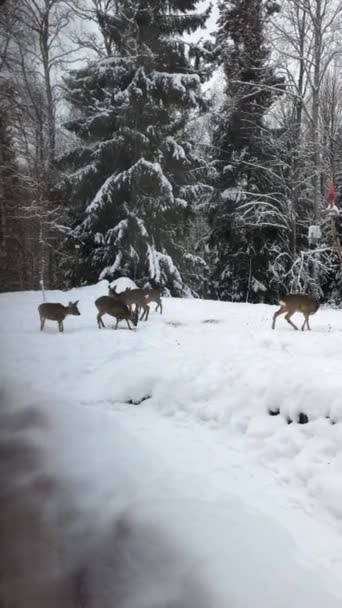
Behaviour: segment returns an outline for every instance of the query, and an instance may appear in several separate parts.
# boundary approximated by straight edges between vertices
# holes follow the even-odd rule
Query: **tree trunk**
[[[321,0],[316,0],[316,13],[314,23],[314,30],[315,34],[314,41],[314,57],[313,98],[313,113],[312,117],[313,137],[313,159],[314,163],[313,186],[314,217],[315,223],[319,223],[320,219],[321,187],[320,189],[321,167],[321,151],[319,126],[320,104],[321,67],[322,45],[322,33],[321,29],[322,25],[321,4]]]
[[[305,43],[306,14],[304,10],[298,24],[299,46],[300,59],[299,60],[299,69],[297,89],[298,96],[295,105],[295,118],[294,141],[294,151],[292,169],[292,252],[295,258],[297,254],[297,219],[299,199],[300,161],[299,147],[301,139],[303,114],[304,79],[305,69],[304,53]]]
[[[47,172],[49,178],[55,159],[56,138],[55,117],[55,106],[53,96],[50,73],[49,48],[49,36],[50,32],[49,13],[49,0],[45,0],[46,6],[46,10],[43,21],[40,41],[44,74],[44,79],[47,103],[48,127],[48,145]]]

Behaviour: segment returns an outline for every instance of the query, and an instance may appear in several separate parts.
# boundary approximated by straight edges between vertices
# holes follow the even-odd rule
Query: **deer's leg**
[[[40,330],[43,331],[45,322],[45,320],[46,319],[42,318],[39,320],[41,321],[40,326]]]
[[[306,314],[305,316],[305,320],[303,328],[305,325],[305,323],[306,321],[307,329],[311,331],[311,328],[309,324],[309,314]]]
[[[157,311],[159,307],[160,309],[160,313],[161,315],[163,311],[162,302],[160,299],[158,302],[157,308],[156,306],[156,311]]]
[[[58,322],[59,332],[63,332],[64,330],[63,321],[60,321]]]
[[[131,327],[128,319],[126,319],[127,324],[129,329],[131,330],[132,328]]]
[[[98,325],[101,330],[101,327],[104,328],[106,327],[103,321],[102,317],[104,313],[102,312],[101,314],[101,312],[97,315]]]
[[[146,305],[145,308],[145,321],[147,321],[149,316],[149,313],[150,309],[148,305]]]
[[[272,329],[275,329],[276,318],[280,315],[284,313],[285,311],[285,309],[282,305],[281,308],[277,311],[275,312],[273,316]]]
[[[306,324],[307,326],[307,321],[308,317],[307,313],[304,313],[303,311],[304,321],[304,322],[301,328],[302,331],[306,330],[305,329]]]
[[[143,306],[143,311],[141,317],[140,316],[140,320],[141,322],[144,318],[145,313],[145,309]]]
[[[119,318],[117,318],[115,328],[115,330],[117,330],[119,322]]]
[[[290,325],[296,330],[298,330],[298,327],[290,320],[292,316],[295,313],[289,311],[285,316],[285,318]]]

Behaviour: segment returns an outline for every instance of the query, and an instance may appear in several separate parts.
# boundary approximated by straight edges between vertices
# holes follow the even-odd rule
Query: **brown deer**
[[[65,306],[59,303],[44,303],[39,306],[38,309],[41,323],[40,328],[41,332],[44,328],[45,322],[47,320],[57,321],[60,333],[64,331],[63,322],[67,315],[80,316],[80,313],[77,306],[78,304],[78,300],[73,303],[69,302],[68,306]]]
[[[143,319],[144,315],[148,317],[149,309],[146,299],[144,289],[131,289],[127,288],[125,291],[118,293],[115,288],[109,287],[109,293],[111,297],[124,303],[129,309],[132,312],[134,305],[138,315],[141,307],[143,309],[143,313],[140,319],[141,320]]]
[[[156,313],[157,312],[159,308],[161,315],[163,311],[163,309],[161,297],[162,288],[160,287],[154,287],[150,289],[146,287],[147,303],[154,302],[158,303],[155,309]]]
[[[149,312],[149,308],[148,304],[153,301],[157,302],[156,312],[160,307],[160,313],[162,313],[161,288],[142,288],[130,289],[128,288],[124,291],[120,293],[116,292],[115,287],[113,288],[109,287],[109,295],[122,301],[132,310],[133,305],[138,309],[142,308],[144,310],[139,320],[148,320]]]
[[[129,329],[132,329],[130,325],[130,320],[136,328],[138,321],[138,309],[132,311],[119,297],[107,296],[101,296],[94,302],[99,312],[97,316],[98,327],[101,329],[101,327],[105,327],[102,317],[104,314],[108,314],[116,318],[116,324],[115,329],[117,329],[120,320],[126,320]]]
[[[301,312],[304,316],[305,320],[301,328],[303,332],[306,324],[308,330],[311,330],[309,323],[309,316],[316,313],[320,306],[318,299],[314,296],[305,294],[290,294],[285,296],[279,301],[280,309],[274,313],[273,318],[272,329],[276,328],[275,327],[276,318],[280,315],[286,313],[285,318],[290,325],[296,330],[298,330],[298,328],[291,320],[292,315],[296,312]]]

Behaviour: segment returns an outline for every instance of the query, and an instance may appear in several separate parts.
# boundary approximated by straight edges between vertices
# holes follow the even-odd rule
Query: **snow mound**
[[[117,293],[121,293],[127,289],[136,289],[137,287],[136,283],[132,280],[129,278],[125,277],[121,277],[119,278],[114,280],[110,283],[110,287],[116,289]]]

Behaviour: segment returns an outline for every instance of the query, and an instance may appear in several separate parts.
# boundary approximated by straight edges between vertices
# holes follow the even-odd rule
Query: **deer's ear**
[[[74,302],[74,305],[77,306],[77,305],[79,301],[80,300],[78,300]]]
[[[70,306],[72,306],[73,304],[70,300],[68,304]]]

